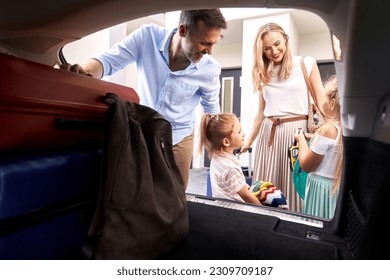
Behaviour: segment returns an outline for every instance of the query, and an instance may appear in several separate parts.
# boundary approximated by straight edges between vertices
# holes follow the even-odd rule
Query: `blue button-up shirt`
[[[221,71],[219,63],[207,54],[197,63],[191,63],[185,70],[171,71],[169,67],[169,46],[172,36],[178,29],[170,31],[153,24],[142,26],[133,32],[122,41],[117,43],[108,51],[96,58],[102,63],[104,71],[102,76],[111,75],[131,63],[135,62],[137,66],[139,84],[138,93],[140,97],[140,103],[156,110],[171,123],[173,134],[173,145],[192,133],[195,122],[194,108],[200,103],[206,113],[214,114],[220,112],[219,99],[220,85],[219,78]]]

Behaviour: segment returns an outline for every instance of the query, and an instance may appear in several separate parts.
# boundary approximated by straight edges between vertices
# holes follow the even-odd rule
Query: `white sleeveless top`
[[[340,149],[339,142],[339,138],[341,137],[341,133],[340,129],[336,124],[335,126],[338,132],[336,139],[333,139],[322,136],[317,133],[314,134],[312,139],[310,142],[310,149],[315,153],[321,155],[325,155],[318,167],[312,173],[320,176],[333,179],[335,171],[337,165],[337,161],[339,158]]]
[[[265,102],[264,116],[267,117],[276,116],[280,117],[290,115],[308,115],[308,102],[307,98],[308,94],[305,80],[302,72],[300,60],[301,60],[301,56],[293,56],[293,66],[291,76],[286,80],[280,81],[277,74],[280,68],[279,65],[274,67],[274,73],[270,83],[264,86],[263,91],[263,95]],[[309,77],[313,66],[316,61],[313,57],[305,56],[304,63],[307,71]]]

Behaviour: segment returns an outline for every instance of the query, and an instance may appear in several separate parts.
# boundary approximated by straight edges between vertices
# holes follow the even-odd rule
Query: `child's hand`
[[[244,146],[240,148],[240,154],[248,151],[251,147],[251,145],[245,144]]]
[[[303,131],[302,132],[302,128],[297,128],[294,134],[294,137],[295,141],[299,142],[300,140],[305,139],[305,135]]]
[[[304,133],[304,135],[306,139],[306,140],[310,140],[313,136],[313,134],[309,133]]]

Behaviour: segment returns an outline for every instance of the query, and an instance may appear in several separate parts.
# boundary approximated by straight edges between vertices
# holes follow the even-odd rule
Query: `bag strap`
[[[304,78],[307,86],[308,92],[308,109],[310,105],[310,94],[313,99],[315,105],[317,106],[317,103],[314,95],[313,94],[313,90],[307,74],[306,68],[304,64],[304,57],[302,57],[301,60],[301,66]]]

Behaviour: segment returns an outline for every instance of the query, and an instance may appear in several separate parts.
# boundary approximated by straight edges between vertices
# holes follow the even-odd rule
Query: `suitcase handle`
[[[252,147],[249,147],[247,151],[248,151],[249,155],[248,172],[248,177],[251,178],[252,176]],[[233,153],[234,155],[239,157],[241,148],[238,148],[233,151]]]
[[[99,130],[103,129],[103,122],[101,121],[93,121],[79,120],[69,119],[59,118],[55,118],[54,121],[54,127],[58,129],[80,130]]]
[[[234,150],[233,153],[235,155],[239,154],[241,150],[241,148],[238,148]],[[249,153],[252,153],[252,147],[249,147],[248,150]]]

